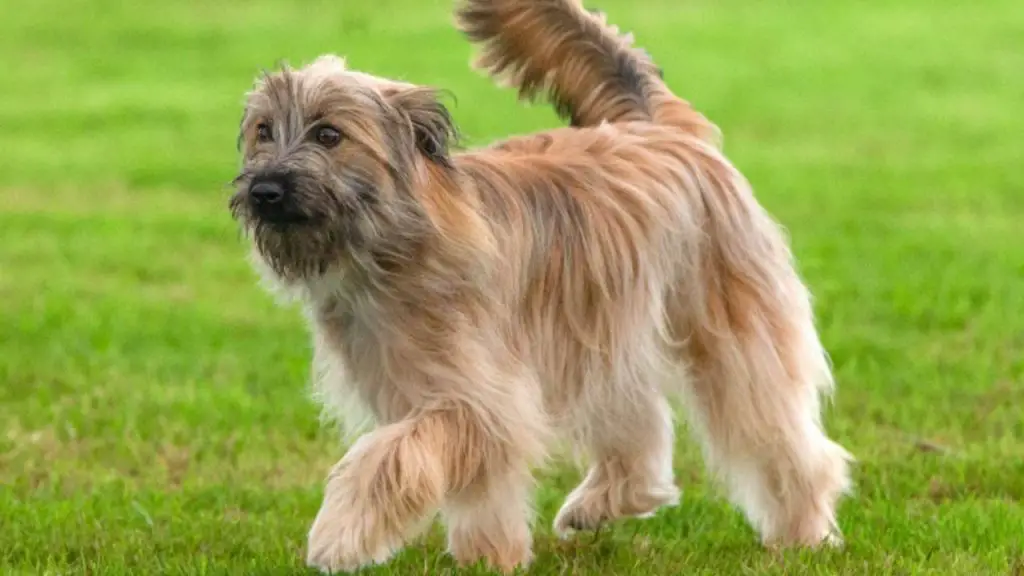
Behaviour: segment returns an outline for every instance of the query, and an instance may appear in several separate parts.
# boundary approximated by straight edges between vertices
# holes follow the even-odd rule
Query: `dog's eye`
[[[273,137],[271,127],[265,123],[261,123],[256,127],[257,134],[257,138],[259,142],[268,142],[272,141]]]
[[[332,148],[340,143],[342,136],[338,130],[330,126],[322,126],[316,129],[315,137],[318,143],[327,148]]]

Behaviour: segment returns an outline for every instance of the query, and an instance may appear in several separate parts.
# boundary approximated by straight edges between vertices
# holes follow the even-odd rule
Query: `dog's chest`
[[[360,309],[359,303],[349,298],[330,297],[316,301],[311,305],[314,328],[319,334],[323,345],[329,348],[330,353],[343,363],[353,379],[364,376],[363,372],[370,370],[375,356],[373,349],[379,350],[378,338],[370,323],[366,321],[364,311]]]

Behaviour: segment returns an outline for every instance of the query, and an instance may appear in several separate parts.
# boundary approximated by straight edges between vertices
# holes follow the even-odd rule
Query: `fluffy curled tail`
[[[464,0],[456,12],[457,25],[469,39],[482,48],[475,65],[517,89],[522,99],[533,99],[545,93],[561,117],[569,119],[573,126],[594,126],[604,122],[646,121],[676,125],[706,139],[717,141],[718,131],[712,124],[669,90],[662,80],[661,71],[646,52],[633,46],[631,36],[608,24],[604,15],[587,11],[578,0]]]

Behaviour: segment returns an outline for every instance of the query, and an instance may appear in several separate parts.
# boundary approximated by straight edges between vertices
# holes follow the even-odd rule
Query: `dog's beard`
[[[244,172],[236,181],[241,190],[233,196],[230,202],[231,213],[264,262],[280,279],[291,282],[307,280],[322,276],[331,268],[354,266],[372,275],[393,273],[416,258],[417,248],[432,231],[421,207],[410,199],[380,202],[374,181],[350,173],[344,179],[334,183],[342,193],[334,193],[334,189],[302,175],[296,187],[294,212],[302,216],[293,222],[282,223],[265,220],[253,211],[243,191],[248,184],[248,175]]]
[[[283,280],[298,281],[323,275],[332,265],[337,263],[352,249],[361,245],[361,235],[355,223],[356,214],[341,214],[319,215],[306,221],[286,223],[268,222],[253,214],[244,201],[236,197],[232,199],[231,206],[232,215],[240,224],[242,232],[253,244],[261,258],[272,271]]]
[[[269,267],[281,278],[289,280],[298,280],[316,277],[325,273],[330,264],[338,258],[340,240],[330,228],[300,224],[284,226],[257,221],[246,228],[258,252]]]

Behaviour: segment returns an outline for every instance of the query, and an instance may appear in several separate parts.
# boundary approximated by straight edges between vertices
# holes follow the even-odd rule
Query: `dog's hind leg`
[[[583,412],[580,434],[591,460],[590,467],[582,483],[570,493],[555,519],[554,526],[555,532],[564,537],[575,531],[596,529],[604,522],[626,517],[646,517],[652,515],[662,506],[672,506],[678,502],[679,490],[674,483],[673,466],[674,427],[670,408],[655,381],[633,381],[605,387],[595,382],[586,393],[580,408]],[[648,373],[637,378],[653,377]]]
[[[827,437],[820,420],[819,393],[832,382],[806,307],[773,310],[770,303],[736,292],[710,298],[732,298],[726,305],[742,312],[731,322],[723,322],[712,328],[698,323],[689,333],[685,356],[692,374],[684,384],[695,430],[701,439],[709,468],[725,483],[732,499],[744,512],[766,545],[811,545],[840,541],[835,512],[837,500],[848,488],[848,452]],[[713,310],[726,310],[724,300],[718,300]]]

